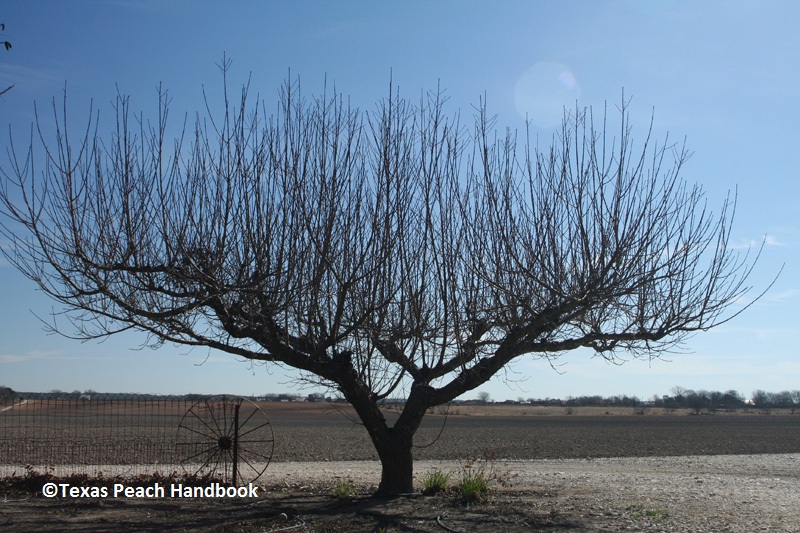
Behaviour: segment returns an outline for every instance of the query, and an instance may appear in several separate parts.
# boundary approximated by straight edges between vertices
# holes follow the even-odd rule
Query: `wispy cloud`
[[[784,243],[779,241],[775,236],[768,234],[767,234],[765,238],[765,244],[768,246],[784,246]]]
[[[773,340],[788,339],[796,333],[796,329],[792,327],[770,327],[742,326],[726,324],[704,333],[704,335],[708,335],[728,337],[732,335],[743,335],[749,338],[764,340]]]
[[[61,352],[59,350],[41,351],[35,350],[20,354],[0,354],[0,363],[22,363],[37,360],[51,359],[58,358]]]
[[[761,247],[762,243],[766,246],[784,246],[784,243],[775,236],[771,234],[766,234],[762,239],[740,239],[739,241],[732,243],[730,247],[733,249],[744,249],[757,248]]]
[[[800,296],[800,289],[789,289],[773,295],[769,295],[766,299],[772,302],[782,302],[794,299]]]
[[[40,360],[99,360],[105,358],[94,356],[85,356],[65,355],[62,350],[51,350],[47,351],[37,350],[33,350],[20,354],[8,353],[0,354],[0,364],[6,363],[10,364],[19,363],[25,363]]]
[[[25,89],[29,90],[38,86],[51,84],[55,82],[63,83],[63,78],[49,70],[41,68],[33,68],[21,65],[7,64],[0,64],[0,80],[7,80],[15,85],[15,90]]]

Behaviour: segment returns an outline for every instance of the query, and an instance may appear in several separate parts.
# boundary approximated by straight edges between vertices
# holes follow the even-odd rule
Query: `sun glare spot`
[[[526,117],[536,126],[543,128],[555,127],[562,122],[564,107],[571,108],[580,96],[581,92],[580,86],[575,76],[568,67],[560,63],[548,62],[539,62],[534,65],[519,78],[515,86],[515,104],[517,111],[522,117]]]
[[[572,73],[568,71],[565,71],[559,74],[559,79],[562,84],[567,90],[571,90],[577,85],[577,81]]]

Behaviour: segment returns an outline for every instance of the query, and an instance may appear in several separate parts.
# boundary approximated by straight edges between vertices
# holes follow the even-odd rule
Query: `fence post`
[[[238,466],[238,448],[239,426],[239,413],[241,402],[236,402],[234,409],[233,454],[233,463],[232,484],[235,488],[237,486]]]

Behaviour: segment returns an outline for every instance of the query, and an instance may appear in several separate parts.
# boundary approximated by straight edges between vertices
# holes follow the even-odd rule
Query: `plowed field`
[[[627,414],[623,411],[610,411],[600,408],[579,408],[575,415],[557,414],[564,408],[548,410],[518,406],[512,408],[471,406],[451,409],[451,414],[428,414],[415,438],[415,459],[458,459],[488,455],[505,459],[534,459],[783,453],[800,453],[800,415],[750,413],[706,415],[690,415],[686,412],[664,415],[657,413],[642,415]],[[378,460],[364,427],[357,424],[352,410],[311,404],[261,404],[272,424],[275,436],[273,461]]]

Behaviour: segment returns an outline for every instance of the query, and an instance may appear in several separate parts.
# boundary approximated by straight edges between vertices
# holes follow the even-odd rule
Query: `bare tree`
[[[751,289],[746,284],[754,262],[729,248],[733,200],[725,200],[716,214],[707,209],[701,188],[688,185],[678,176],[689,155],[682,146],[652,141],[649,130],[635,147],[623,97],[617,137],[606,132],[606,112],[598,128],[589,109],[568,113],[550,148],[543,150],[512,132],[498,135],[483,103],[478,106],[472,131],[463,128],[458,115],[445,115],[443,93],[434,91],[413,104],[393,91],[370,112],[356,110],[337,92],[304,100],[296,82],[283,85],[277,111],[268,117],[262,102],[250,103],[247,86],[234,103],[226,90],[224,114],[197,120],[193,130],[173,141],[167,141],[167,97],[162,92],[155,122],[134,119],[127,98],[117,98],[115,131],[103,139],[93,118],[76,138],[54,103],[55,140],[40,136],[21,153],[11,142],[1,197],[3,233],[12,243],[7,259],[63,307],[78,339],[102,338],[128,329],[146,332],[153,347],[166,343],[207,347],[250,359],[300,369],[304,378],[336,389],[355,408],[383,463],[379,495],[393,495],[412,491],[412,439],[427,409],[445,403],[487,382],[511,361],[525,355],[553,360],[566,351],[586,346],[613,362],[620,354],[651,359],[682,342],[690,333],[716,326],[736,315],[728,308]],[[390,427],[380,407],[389,395],[407,398],[397,421]]]

